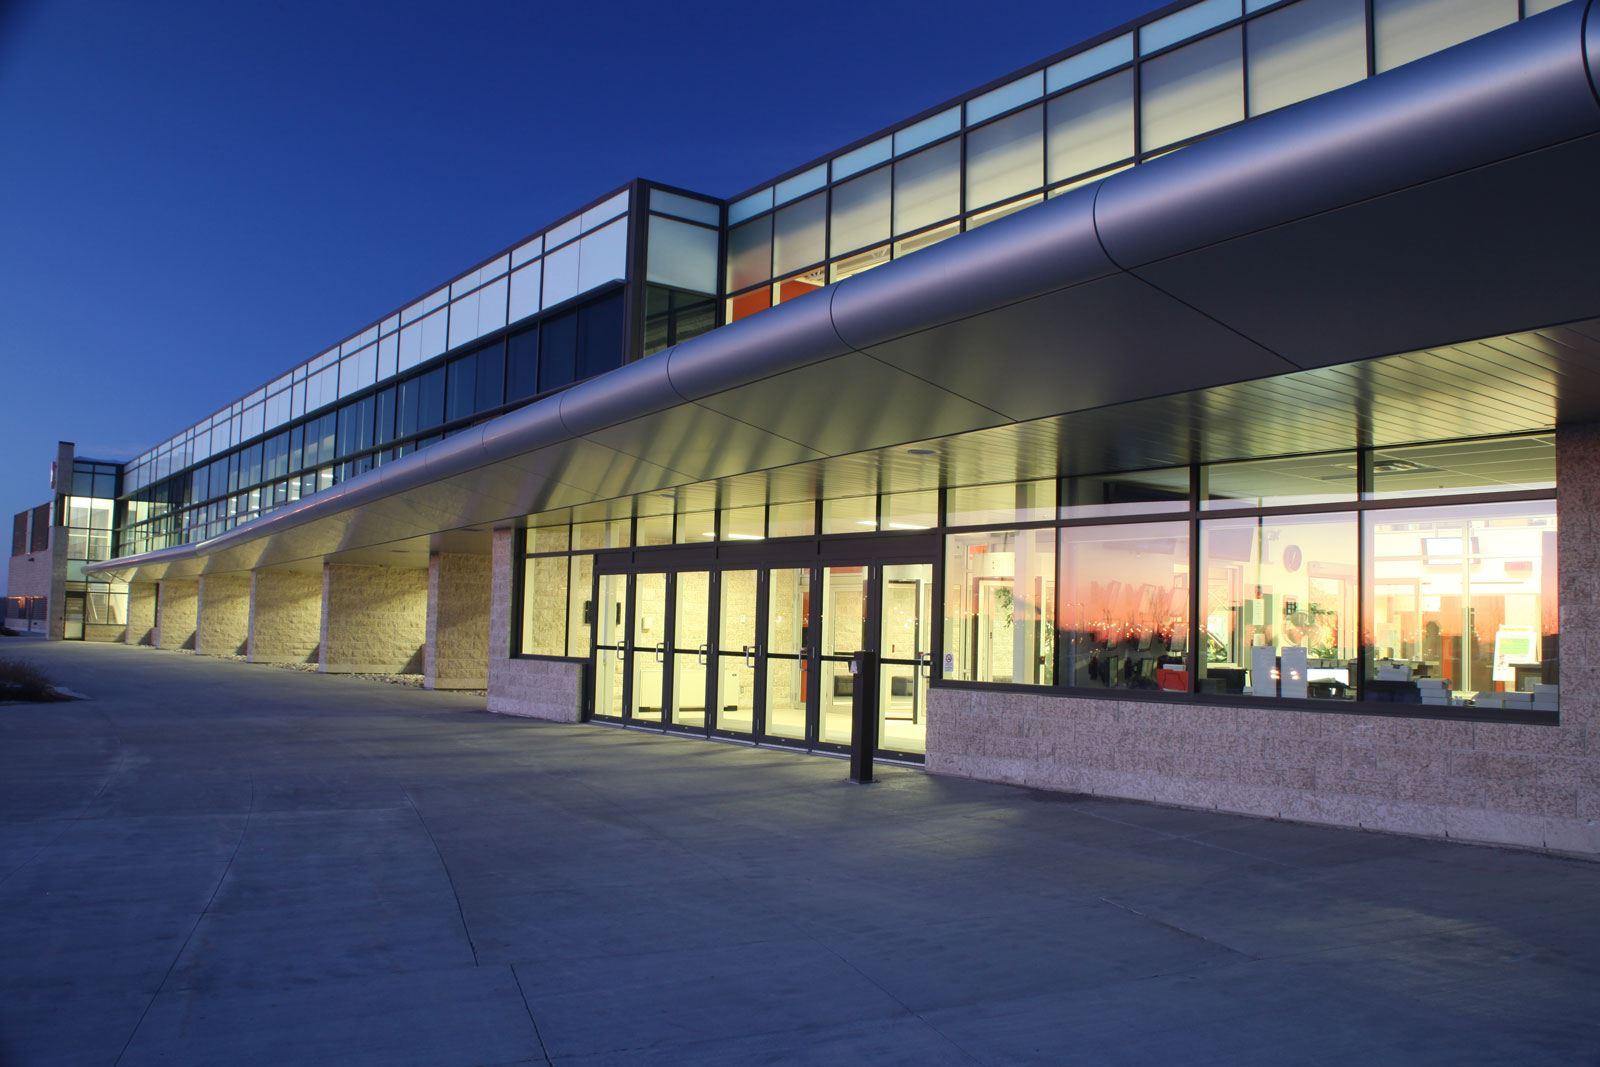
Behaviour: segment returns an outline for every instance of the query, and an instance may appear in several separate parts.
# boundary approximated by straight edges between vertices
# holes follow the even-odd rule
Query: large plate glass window
[[[1557,518],[1554,500],[1374,511],[1365,514],[1366,585],[1368,699],[1430,705],[1529,711],[1557,711],[1559,622],[1557,582]]]
[[[1375,70],[1383,72],[1453,46],[1515,21],[1518,16],[1518,0],[1373,0]]]
[[[1212,519],[1201,523],[1201,627],[1199,657],[1199,691],[1261,697],[1354,699],[1356,691],[1358,571],[1357,566],[1358,533],[1355,513],[1317,515]]]
[[[1141,123],[1142,149],[1147,152],[1244,119],[1241,31],[1235,27],[1143,62],[1141,72]]]
[[[1366,74],[1366,25],[1364,0],[1300,0],[1255,18],[1249,25],[1248,52],[1249,99],[1251,115],[1259,115],[1360,81]]]
[[[728,233],[727,274],[727,287],[731,292],[767,281],[772,277],[772,216],[765,217],[730,229]]]
[[[992,531],[948,536],[946,543],[943,677],[950,680],[1035,685],[1054,684],[1056,533],[1055,529]]]
[[[1075,89],[1051,100],[1047,106],[1047,174],[1049,182],[1054,183],[1131,158],[1135,149],[1134,122],[1134,73],[1128,70]]]
[[[818,194],[779,209],[774,215],[773,232],[773,272],[781,276],[822,261],[825,257],[826,194]]]
[[[835,256],[889,240],[890,235],[891,169],[886,167],[839,184],[833,188],[830,221],[830,245]]]
[[[567,556],[537,556],[524,560],[523,607],[521,626],[521,653],[532,655],[561,656],[566,654],[566,631],[568,600],[569,561]]]
[[[1190,594],[1189,529],[1187,522],[1068,527],[1062,533],[1060,628],[1063,643],[1062,682],[1066,686],[1186,692],[1190,689],[1187,662]]]
[[[1043,106],[1035,106],[969,131],[967,138],[966,206],[969,211],[1039,188],[1044,182]]]
[[[897,235],[911,232],[944,219],[958,215],[961,207],[960,139],[953,139],[899,160],[894,165],[894,230]]]

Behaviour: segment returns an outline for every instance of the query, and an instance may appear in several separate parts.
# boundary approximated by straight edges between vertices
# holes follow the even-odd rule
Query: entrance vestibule
[[[594,580],[595,642],[592,654],[593,717],[627,724],[818,751],[849,752],[853,739],[854,656],[865,651],[879,660],[876,756],[920,760],[925,750],[927,689],[932,667],[933,566],[932,562],[792,561],[756,565],[696,559],[682,566],[597,560]]]

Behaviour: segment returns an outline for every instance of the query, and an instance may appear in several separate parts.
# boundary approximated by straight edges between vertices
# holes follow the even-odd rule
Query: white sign
[[[1308,649],[1294,646],[1282,648],[1280,656],[1280,688],[1282,697],[1303,699],[1308,696]]]

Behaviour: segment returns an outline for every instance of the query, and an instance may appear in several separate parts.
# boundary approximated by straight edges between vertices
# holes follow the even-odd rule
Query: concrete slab
[[[843,762],[746,747],[488,715],[482,698],[124,646],[39,643],[29,657],[91,701],[0,709],[0,1063],[196,1062],[287,1063],[954,1062],[1591,1062],[1600,1050],[1600,929],[1593,921],[1600,863],[1038,792],[888,768],[874,787],[848,786]]]

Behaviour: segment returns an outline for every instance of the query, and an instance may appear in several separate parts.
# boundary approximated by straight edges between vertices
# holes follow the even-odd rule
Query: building
[[[117,641],[125,640],[126,584],[86,575],[85,568],[91,563],[111,560],[114,531],[114,515],[120,488],[121,463],[77,457],[71,442],[61,442],[50,468],[50,485],[55,498],[14,515],[3,622],[7,627],[46,635],[55,639]]]
[[[487,688],[490,710],[915,762],[941,773],[1272,816],[1590,853],[1600,846],[1600,300],[1588,267],[1600,221],[1600,0],[1199,0],[1109,32],[726,200],[638,179],[505,250],[143,453],[118,471],[109,555],[82,568],[106,599],[83,635],[339,671],[421,673],[435,687]],[[102,494],[95,468],[84,525],[92,559]],[[78,526],[77,492],[56,504]]]

